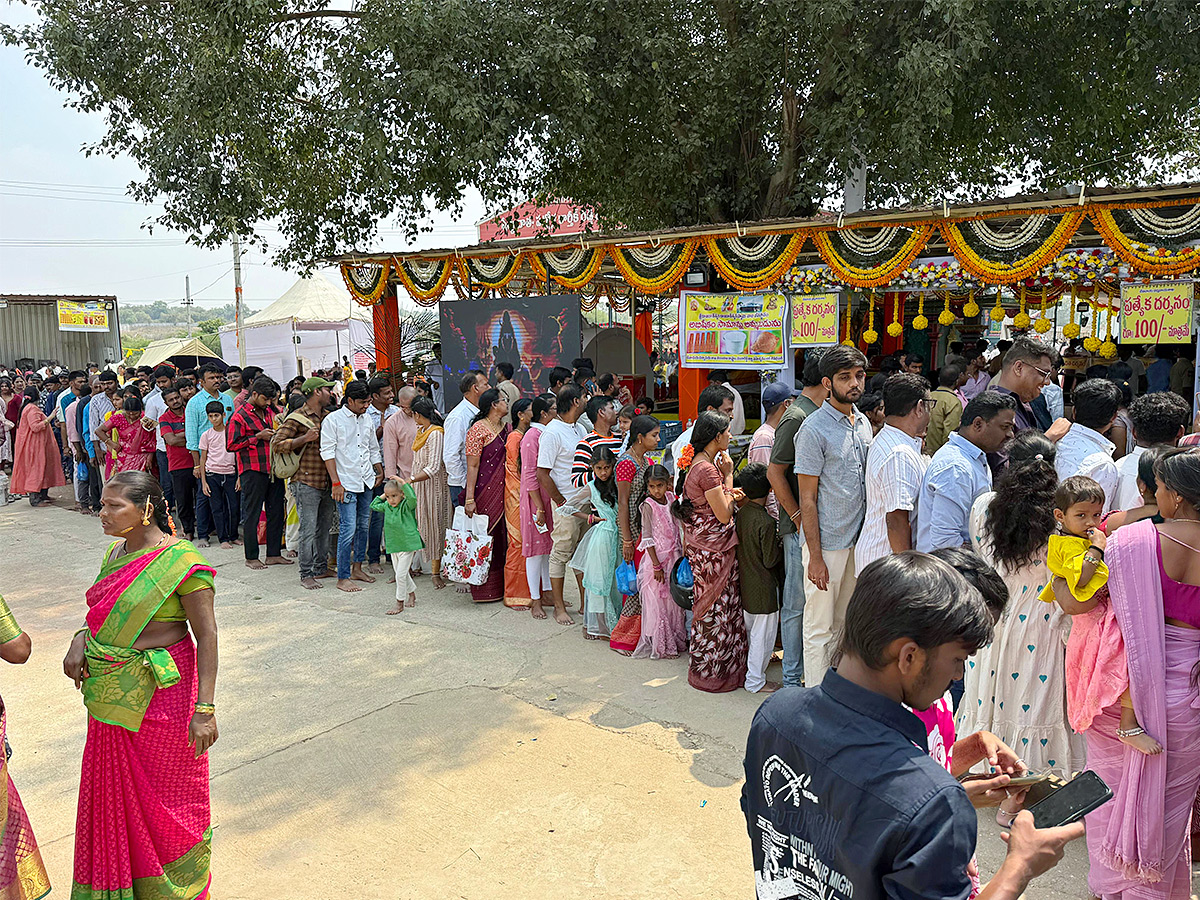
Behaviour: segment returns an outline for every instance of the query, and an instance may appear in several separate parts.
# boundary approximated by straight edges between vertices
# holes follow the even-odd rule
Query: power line
[[[125,193],[126,189],[121,187],[100,185],[69,183],[9,180],[0,179],[0,185],[6,185],[24,187],[76,188],[89,190]]]

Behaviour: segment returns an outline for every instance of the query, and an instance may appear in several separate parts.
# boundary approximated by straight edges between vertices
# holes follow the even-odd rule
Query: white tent
[[[211,360],[216,362],[224,370],[226,363],[197,338],[169,338],[152,342],[146,346],[137,364],[154,367],[168,360],[182,367],[197,367]]]
[[[278,299],[265,309],[244,320],[242,330],[247,365],[259,365],[268,374],[282,382],[298,374],[308,375],[313,369],[340,365],[343,356],[353,359],[357,352],[374,358],[373,326],[370,311],[354,303],[349,293],[318,274],[308,278],[301,278]],[[228,325],[221,328],[222,356],[231,364],[239,360],[235,326]]]

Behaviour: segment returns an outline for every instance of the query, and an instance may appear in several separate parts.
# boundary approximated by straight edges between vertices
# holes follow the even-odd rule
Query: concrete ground
[[[434,593],[427,577],[418,578],[418,606],[399,616],[386,616],[395,595],[385,576],[359,594],[301,590],[294,566],[253,573],[242,565],[241,549],[206,551],[216,568],[220,665],[216,698],[221,738],[211,752],[215,898],[487,898],[666,897],[752,898],[751,850],[739,804],[745,736],[760,698],[745,692],[709,696],[686,685],[686,660],[629,660],[567,628],[497,605],[476,606],[452,588]],[[61,671],[61,659],[86,610],[84,598],[108,541],[96,520],[67,511],[66,490],[57,490],[58,509],[34,509],[22,500],[0,510],[0,589],[34,641],[34,656],[25,666],[0,669],[15,780],[33,824],[58,897],[69,893],[78,771],[87,720],[79,696]],[[1085,898],[1086,851],[1078,843],[1059,867],[1030,887],[1030,898]],[[1004,854],[993,817],[980,815],[979,859],[986,878]]]

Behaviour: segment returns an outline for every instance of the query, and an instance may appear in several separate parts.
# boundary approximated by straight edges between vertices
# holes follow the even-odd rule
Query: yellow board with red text
[[[1163,281],[1146,283],[1126,283],[1121,285],[1121,321],[1120,342],[1133,344],[1178,344],[1191,342],[1193,314],[1194,286],[1193,282]]]

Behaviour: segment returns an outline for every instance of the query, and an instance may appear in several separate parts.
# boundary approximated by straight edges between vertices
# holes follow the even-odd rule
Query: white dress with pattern
[[[1065,649],[1071,621],[1057,605],[1037,599],[1050,576],[1042,553],[1042,561],[1014,572],[995,566],[1009,589],[1009,603],[995,630],[994,642],[967,660],[965,692],[956,717],[956,732],[961,737],[983,729],[994,733],[1015,750],[1034,774],[1050,770],[1065,778],[1085,767],[1086,749],[1083,737],[1072,732],[1066,714]],[[989,491],[975,500],[970,517],[971,546],[991,565],[996,566],[989,544],[982,539],[988,505],[995,494]]]

